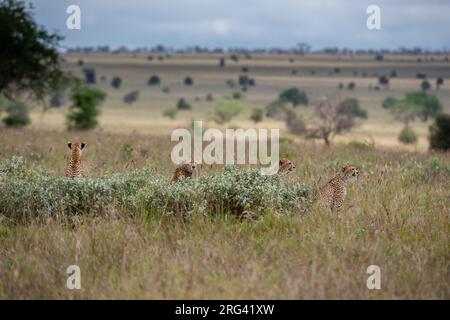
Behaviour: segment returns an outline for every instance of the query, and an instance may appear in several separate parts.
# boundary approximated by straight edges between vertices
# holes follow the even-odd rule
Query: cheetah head
[[[195,173],[196,168],[198,168],[198,163],[195,161],[193,160],[189,162],[184,164],[183,166],[186,171],[192,175]]]
[[[342,168],[342,173],[345,179],[350,180],[357,180],[357,179],[359,176],[359,170],[353,166],[351,165],[347,165]]]
[[[85,143],[81,142],[77,142],[71,143],[73,142],[68,142],[68,146],[71,151],[74,152],[79,153],[81,156],[81,153],[84,147],[85,147]]]
[[[294,163],[290,160],[286,158],[283,158],[279,160],[279,166],[278,173],[287,173],[293,171],[296,167]]]

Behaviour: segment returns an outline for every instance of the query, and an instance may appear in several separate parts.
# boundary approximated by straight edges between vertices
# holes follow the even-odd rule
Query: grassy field
[[[401,127],[380,105],[386,96],[400,97],[406,92],[420,88],[415,72],[424,72],[431,78],[450,75],[449,64],[441,58],[417,63],[417,57],[387,57],[379,63],[371,57],[306,56],[290,62],[288,57],[258,56],[218,69],[218,56],[174,56],[163,61],[148,61],[144,56],[82,56],[86,67],[96,67],[98,80],[104,74],[107,80],[97,85],[108,93],[100,118],[100,128],[90,132],[69,132],[65,130],[64,118],[67,108],[32,113],[32,126],[21,130],[0,128],[0,298],[26,298],[108,299],[112,298],[185,299],[414,299],[449,299],[448,250],[450,154],[428,152],[427,133],[429,123],[413,123],[420,140],[416,147],[399,146],[397,135]],[[276,207],[276,194],[264,195],[257,183],[248,186],[250,203],[262,201],[257,216],[240,220],[229,210],[210,210],[228,202],[218,199],[208,187],[219,187],[224,168],[220,166],[203,166],[194,181],[175,186],[168,181],[174,169],[169,157],[173,145],[168,136],[176,127],[190,127],[192,120],[204,120],[207,127],[217,126],[208,117],[212,103],[204,99],[209,92],[217,99],[238,90],[225,86],[226,79],[236,79],[243,65],[249,67],[257,85],[244,94],[245,112],[228,124],[244,128],[255,126],[247,119],[252,107],[263,107],[285,89],[296,85],[312,97],[334,92],[340,82],[356,81],[356,90],[342,92],[342,96],[357,97],[369,112],[369,118],[349,134],[338,138],[329,149],[320,142],[307,141],[286,133],[284,123],[266,119],[257,127],[282,129],[281,155],[291,158],[297,165],[296,171],[275,182],[285,197],[298,184],[310,186],[305,202],[300,204],[282,199],[283,208]],[[348,162],[361,170],[360,180],[349,186],[343,213],[337,216],[319,210],[313,200],[314,191]],[[83,156],[88,178],[74,183],[63,180],[69,140],[81,140],[87,144]],[[353,77],[354,69],[371,74],[398,70],[398,78],[392,79],[389,89],[369,90],[368,86],[377,84],[377,77]],[[179,113],[174,121],[162,117],[163,110],[174,105],[181,96],[193,104],[193,110]],[[81,290],[68,291],[66,268],[75,264],[81,268]],[[369,290],[366,286],[368,265],[378,265],[381,270],[381,290]],[[437,93],[446,110],[450,110],[450,85],[446,82]],[[131,106],[124,105],[121,97],[131,90],[141,90],[140,99]],[[78,55],[65,56],[67,69],[79,72]],[[162,77],[162,86],[150,89],[145,83],[153,73]],[[123,87],[115,90],[108,84],[115,74],[123,78]],[[193,78],[195,86],[185,87],[181,83],[187,74]],[[333,67],[341,67],[340,75],[328,76]],[[229,187],[230,193],[242,187],[234,181]],[[165,84],[172,88],[169,95],[160,90]],[[79,210],[81,198],[90,208]],[[187,205],[190,218],[182,217]],[[299,71],[295,77],[290,74],[293,67]],[[247,174],[246,165],[238,173]]]

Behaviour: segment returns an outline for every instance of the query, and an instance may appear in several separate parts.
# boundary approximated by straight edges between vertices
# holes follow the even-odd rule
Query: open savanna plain
[[[160,299],[449,299],[448,265],[449,261],[450,154],[428,151],[428,123],[412,123],[420,141],[413,147],[400,146],[397,136],[402,127],[380,104],[388,96],[401,97],[407,92],[419,90],[421,81],[415,77],[417,73],[425,73],[447,113],[450,109],[450,64],[441,56],[429,57],[385,56],[383,61],[375,61],[373,56],[306,55],[293,57],[257,55],[234,62],[228,59],[224,68],[219,67],[219,55],[175,55],[150,61],[143,55],[64,55],[64,68],[80,76],[83,68],[95,68],[98,87],[108,93],[99,117],[99,128],[91,131],[66,131],[65,116],[70,104],[43,112],[40,106],[34,105],[31,125],[23,129],[0,129],[0,298],[128,299],[135,298]],[[169,182],[174,168],[169,156],[175,143],[170,141],[170,134],[174,128],[191,128],[192,120],[204,120],[204,127],[226,128],[211,121],[211,111],[215,102],[205,99],[209,93],[217,100],[240,90],[226,85],[228,79],[238,82],[242,67],[248,67],[248,74],[257,83],[242,94],[244,112],[225,125],[237,128],[281,128],[280,153],[297,164],[295,171],[283,177],[263,177],[251,166],[229,169],[219,165],[202,165],[194,179],[176,184]],[[306,91],[310,101],[338,91],[342,97],[356,97],[370,116],[348,134],[336,138],[330,147],[288,133],[283,122],[266,118],[255,126],[248,118],[253,107],[263,107],[276,98],[280,92],[292,86]],[[349,185],[342,214],[334,215],[319,209],[314,201],[316,189],[325,183],[344,165],[349,163],[361,169],[359,180]],[[68,151],[67,141],[81,140],[86,143],[83,156],[87,177],[73,180],[63,178]],[[69,265],[79,265],[81,272],[81,290],[68,290],[66,269]],[[381,290],[369,290],[366,285],[369,265],[378,265],[381,271]],[[174,107],[180,97],[192,104],[192,110],[178,112],[174,121],[162,116],[163,110]],[[378,84],[378,76],[388,75],[395,69],[398,76],[390,79],[389,88],[368,89]],[[123,95],[139,89],[139,99],[131,105],[123,104]],[[153,74],[162,78],[159,86],[149,87],[146,82]],[[113,76],[121,76],[123,83],[118,90],[109,85]],[[339,83],[353,82],[357,85],[354,90],[338,90]],[[435,77],[446,79],[439,91],[434,89]],[[193,86],[184,86],[183,81],[188,75],[194,80]],[[297,107],[296,113],[308,115],[308,107]],[[242,207],[246,218],[236,216]],[[170,87],[170,93],[163,92],[162,87]],[[332,72],[338,66],[340,73]]]

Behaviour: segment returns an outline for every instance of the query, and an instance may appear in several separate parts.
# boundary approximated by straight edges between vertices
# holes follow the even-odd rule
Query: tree
[[[122,81],[121,77],[117,77],[117,76],[113,78],[111,82],[111,86],[116,89],[120,88]]]
[[[177,109],[180,110],[190,110],[192,108],[190,104],[183,98],[182,98],[178,100],[177,105]]]
[[[352,114],[354,117],[359,118],[366,119],[368,118],[368,114],[366,110],[361,107],[358,100],[354,98],[349,98],[339,103],[339,112]]]
[[[104,101],[106,94],[98,89],[82,86],[75,89],[72,93],[70,98],[72,102],[69,113],[67,116],[67,123],[69,129],[91,129],[95,128],[98,124],[97,119],[96,119],[99,113],[98,107],[100,103]]]
[[[387,99],[386,97],[382,103],[382,107],[385,109],[389,109],[394,105],[397,100],[396,98],[392,97],[387,97]]]
[[[383,75],[384,76],[380,76],[378,80],[379,84],[385,87],[386,89],[389,85],[389,78],[387,76]]]
[[[229,121],[234,117],[238,115],[242,110],[243,106],[241,101],[229,98],[225,98],[216,102],[214,106],[213,115],[213,120],[219,124],[223,124]]]
[[[50,33],[34,21],[32,14],[33,7],[30,3],[28,11],[24,2],[12,0],[4,0],[0,2],[0,37],[2,45],[0,45],[0,91],[10,98],[14,95],[24,92],[28,93],[40,100],[57,89],[68,84],[71,77],[60,69],[58,48],[59,42],[63,39],[60,35]]]
[[[28,125],[31,121],[28,115],[29,113],[28,107],[25,103],[21,102],[11,102],[6,106],[6,110],[7,116],[3,120],[4,124],[9,127],[22,127]]]
[[[279,94],[279,100],[282,102],[293,103],[291,104],[295,107],[299,105],[308,105],[308,99],[305,93],[306,92],[301,91],[297,88],[291,88],[286,90]]]
[[[343,107],[343,103],[337,95],[336,97],[328,97],[325,99],[318,101],[314,104],[314,113],[311,120],[307,123],[303,130],[299,130],[298,133],[303,135],[309,139],[322,139],[328,147],[331,143],[331,140],[337,135],[350,131],[356,124],[356,117],[353,110],[351,108]],[[287,117],[287,122],[291,121],[292,115]]]
[[[192,78],[188,76],[188,78],[187,76],[184,80],[184,84],[187,86],[192,86],[193,84],[193,80]]]
[[[442,77],[438,77],[436,80],[436,90],[439,90],[441,85],[443,85],[444,81]]]
[[[429,134],[430,149],[434,150],[441,150],[445,151],[450,150],[450,115],[442,113],[435,118],[435,122],[429,127],[430,136]]]
[[[263,120],[263,116],[264,112],[263,109],[259,108],[254,108],[252,111],[251,116],[250,114],[250,119],[254,121],[255,123],[255,124],[262,121]]]
[[[441,103],[437,97],[432,94],[428,94],[424,92],[410,92],[405,95],[406,101],[416,105],[421,108],[417,109],[418,115],[423,121],[427,121],[429,117],[433,118],[439,114],[443,111],[443,107]]]
[[[155,75],[152,75],[148,81],[148,85],[151,86],[156,86],[160,84],[160,80],[159,76]]]
[[[163,115],[164,116],[165,116],[173,120],[175,117],[178,111],[178,109],[176,108],[171,108],[164,110]]]
[[[423,92],[424,90],[424,92],[430,89],[431,87],[430,83],[426,80],[423,80],[421,84],[421,88]]]
[[[124,102],[130,105],[134,102],[139,98],[139,92],[138,90],[134,90],[125,95],[123,99]]]
[[[95,69],[91,68],[86,68],[82,70],[85,76],[85,82],[88,84],[95,84],[96,82],[96,74]]]
[[[350,90],[354,90],[355,86],[355,83],[353,82],[349,82],[347,86],[347,89]]]
[[[294,134],[302,134],[304,133],[306,128],[305,124],[303,120],[297,117],[297,115],[292,108],[290,108],[286,110],[286,126],[289,132],[293,133]]]

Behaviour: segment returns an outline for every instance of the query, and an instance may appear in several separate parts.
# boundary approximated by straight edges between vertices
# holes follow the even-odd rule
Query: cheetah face
[[[68,142],[68,146],[72,153],[72,154],[76,154],[81,155],[83,150],[85,146],[85,143],[81,142],[77,142],[71,143],[73,142]]]
[[[288,159],[284,158],[279,160],[279,168],[278,173],[283,173],[292,172],[296,167],[294,163]]]
[[[359,176],[359,170],[356,168],[350,165],[348,165],[344,167],[343,166],[342,171],[343,173],[346,178],[355,181],[353,180],[357,180]]]
[[[193,175],[198,165],[197,164],[195,161],[191,161],[191,162],[184,164],[184,169],[189,173],[192,175]]]

